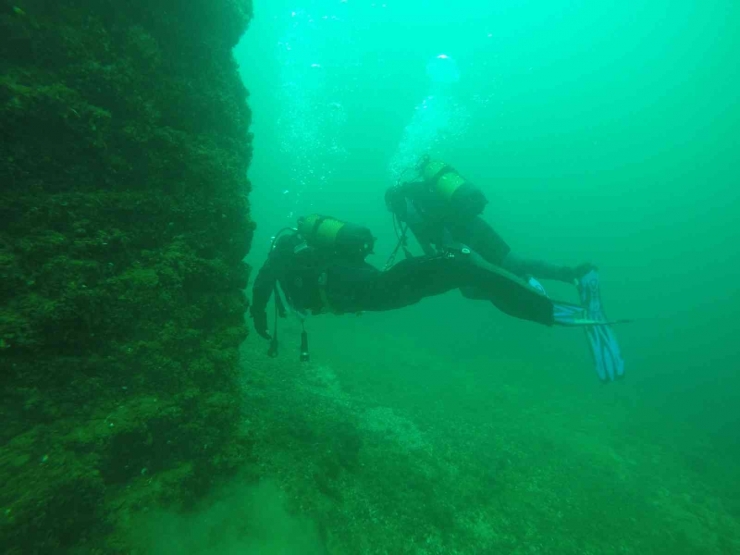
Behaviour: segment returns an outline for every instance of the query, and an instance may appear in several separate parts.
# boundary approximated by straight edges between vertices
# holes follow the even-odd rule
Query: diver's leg
[[[401,261],[388,270],[374,276],[359,289],[356,301],[363,311],[382,311],[398,309],[415,304],[424,298],[439,295],[458,287],[461,281],[450,260],[440,255],[416,257]]]
[[[503,266],[504,259],[511,250],[509,246],[499,234],[484,220],[479,216],[460,222],[449,224],[452,235],[455,240],[465,244],[474,252],[481,256],[486,262],[499,266]]]
[[[464,298],[472,300],[489,300],[490,295],[486,291],[475,287],[465,286],[460,288],[460,292]]]
[[[432,257],[417,257],[401,261],[384,273],[367,263],[355,265],[335,265],[327,270],[325,291],[330,310],[339,313],[394,310],[417,303],[423,298],[438,295],[458,287],[460,283],[460,278],[451,265],[451,260],[447,261],[440,256]]]
[[[466,263],[463,267],[467,270],[465,274],[469,284],[475,288],[471,291],[477,296],[487,295],[488,299],[500,310],[511,316],[536,322],[546,325],[553,325],[554,321],[553,303],[546,295],[520,278],[498,266],[489,263],[474,253],[464,255]]]
[[[364,295],[360,300],[364,310],[390,310],[414,304],[426,297],[438,295],[457,288],[468,287],[479,291],[480,297],[490,299],[499,309],[512,316],[548,325],[553,325],[553,305],[549,299],[520,279],[502,269],[487,263],[474,253],[448,252],[447,254],[433,257],[419,257],[402,261],[373,280],[365,290]]]

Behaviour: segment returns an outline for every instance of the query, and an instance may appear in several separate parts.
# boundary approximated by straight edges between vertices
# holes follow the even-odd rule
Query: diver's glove
[[[259,311],[250,310],[254,323],[255,329],[260,336],[267,340],[271,340],[271,336],[268,331],[267,316],[265,310]]]

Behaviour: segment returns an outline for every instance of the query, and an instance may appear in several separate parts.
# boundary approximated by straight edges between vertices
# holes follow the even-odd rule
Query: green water
[[[360,553],[740,553],[740,441],[740,381],[736,315],[740,306],[738,124],[740,7],[733,1],[575,2],[297,1],[256,2],[254,21],[235,54],[250,95],[255,149],[251,170],[253,215],[258,227],[249,261],[257,269],[264,261],[272,234],[301,214],[317,211],[366,225],[379,237],[371,263],[382,267],[396,240],[382,195],[406,163],[428,150],[454,165],[492,199],[484,216],[519,254],[561,263],[593,262],[600,267],[605,305],[611,317],[639,319],[617,329],[626,362],[627,379],[604,387],[596,379],[583,336],[579,331],[543,329],[511,319],[454,292],[395,313],[310,319],[312,364],[297,363],[298,324],[284,323],[282,359],[261,363],[265,347],[255,333],[246,345],[251,377],[267,393],[253,400],[254,419],[270,431],[262,443],[265,473],[298,501],[290,504],[292,513],[316,522],[323,540],[306,535],[305,552]],[[461,80],[436,88],[425,72],[427,63],[442,52],[456,60]],[[557,296],[575,296],[568,288],[545,284]]]

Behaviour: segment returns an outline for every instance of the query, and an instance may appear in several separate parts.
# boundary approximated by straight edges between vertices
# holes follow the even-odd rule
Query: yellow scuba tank
[[[444,201],[447,207],[448,217],[465,219],[476,217],[482,213],[488,201],[482,191],[464,178],[453,168],[444,162],[425,156],[420,162],[418,166],[419,173],[431,191]]]
[[[351,259],[362,260],[373,252],[375,239],[368,228],[317,214],[313,214],[298,219],[298,231],[305,240],[308,245],[333,256]]]

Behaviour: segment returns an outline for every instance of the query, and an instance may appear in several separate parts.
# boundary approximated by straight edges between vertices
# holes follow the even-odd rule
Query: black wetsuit
[[[444,253],[405,259],[383,273],[363,260],[346,260],[329,257],[306,245],[298,235],[282,237],[260,270],[254,284],[251,311],[258,332],[267,338],[266,306],[278,283],[288,303],[297,310],[316,314],[324,312],[343,313],[393,310],[414,304],[426,297],[437,295],[462,287],[471,287],[481,291],[500,309],[510,315],[547,325],[553,325],[553,306],[550,300],[522,280],[506,271],[489,264],[473,253],[467,254],[453,250]]]
[[[573,279],[577,276],[578,270],[570,267],[552,264],[538,260],[524,259],[514,254],[509,246],[499,234],[479,216],[471,218],[456,218],[448,212],[445,200],[440,198],[424,181],[406,183],[392,190],[387,200],[388,207],[395,214],[399,221],[407,225],[427,255],[452,247],[467,247],[480,256],[489,263],[507,270],[522,278],[534,276],[540,279],[550,279],[572,283]]]

